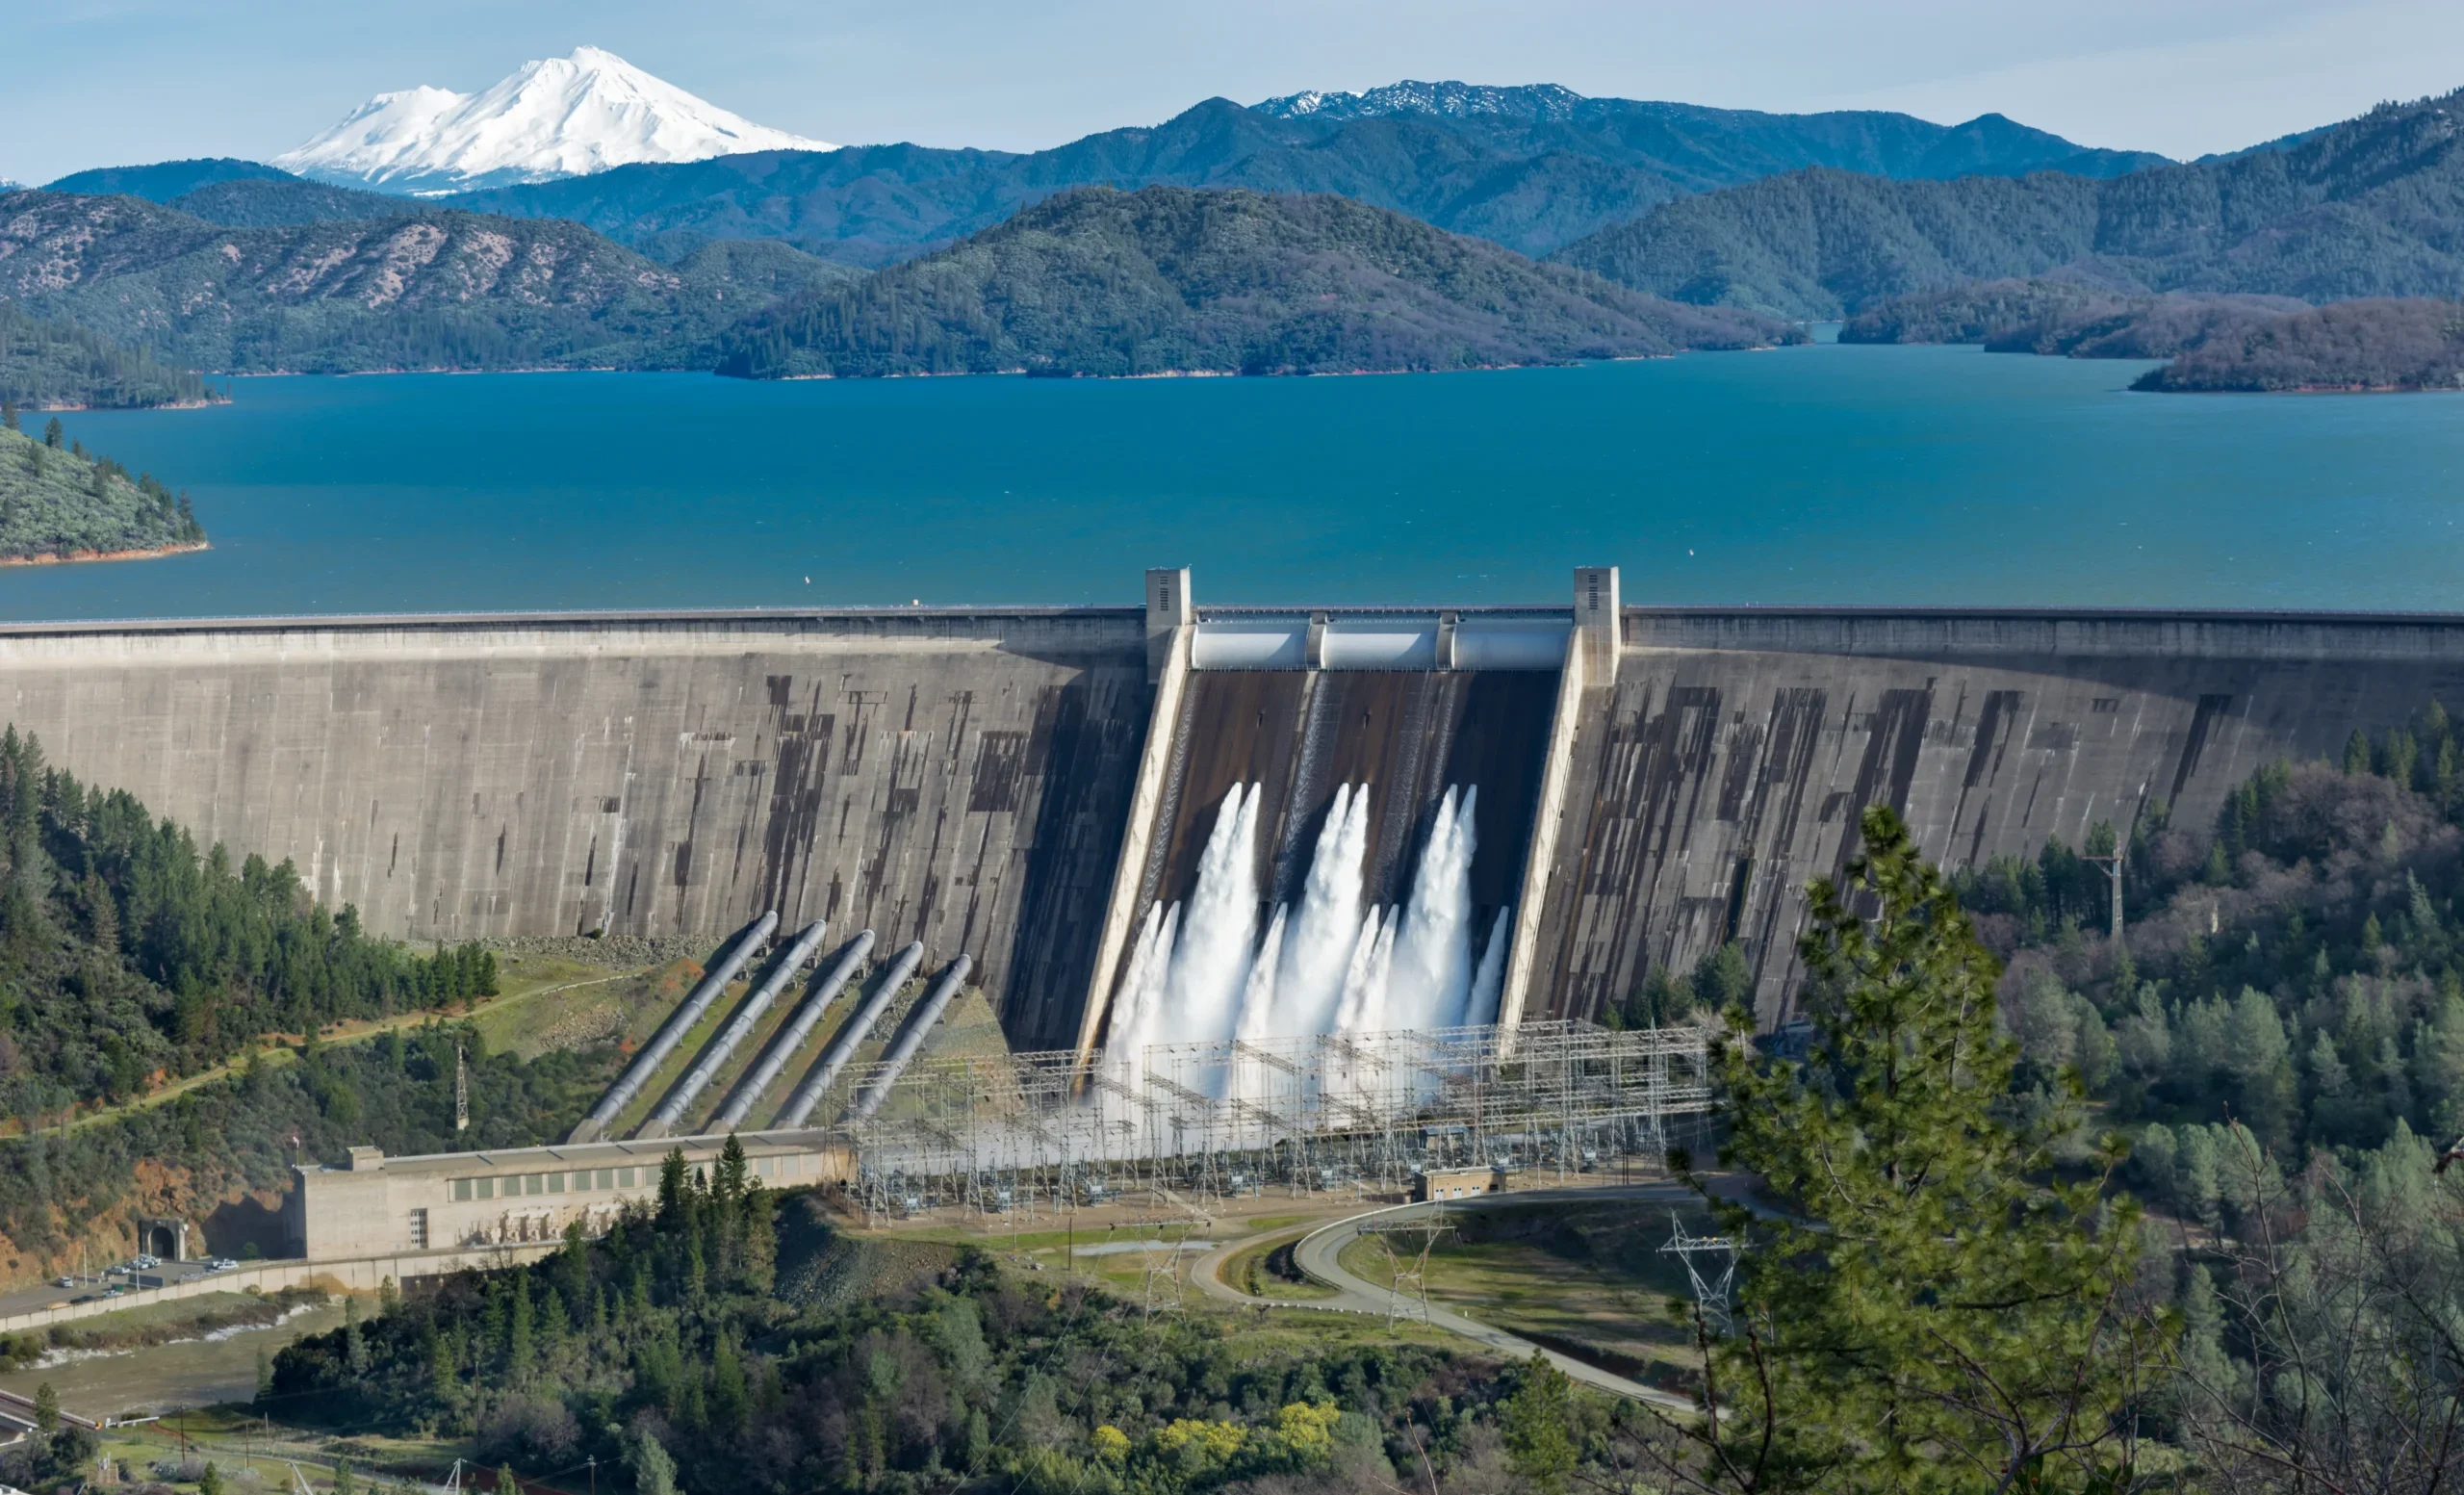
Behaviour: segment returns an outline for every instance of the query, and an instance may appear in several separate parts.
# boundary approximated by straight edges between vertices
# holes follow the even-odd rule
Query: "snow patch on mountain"
[[[1269,99],[1255,106],[1259,112],[1279,117],[1340,120],[1398,115],[1422,114],[1456,117],[1486,116],[1535,121],[1571,118],[1585,97],[1556,84],[1509,87],[1476,86],[1454,81],[1434,83],[1407,80],[1357,93],[1310,90]]]
[[[582,175],[634,163],[676,163],[758,150],[833,150],[836,146],[751,122],[631,65],[603,49],[583,45],[567,58],[532,61],[481,93],[466,94],[432,86],[378,94],[331,128],[271,162],[287,171],[333,183],[420,195]]]

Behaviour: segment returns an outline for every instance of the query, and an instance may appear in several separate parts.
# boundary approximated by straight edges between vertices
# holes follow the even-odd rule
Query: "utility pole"
[[[2109,878],[2111,892],[2111,913],[2110,937],[2116,954],[2121,953],[2123,938],[2123,892],[2122,880],[2125,857],[2118,848],[2114,854],[2103,856],[2084,856],[2081,860],[2098,864]]]

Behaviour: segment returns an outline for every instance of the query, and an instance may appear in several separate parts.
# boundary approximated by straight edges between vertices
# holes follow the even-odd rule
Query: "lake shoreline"
[[[90,550],[13,557],[0,557],[0,567],[28,567],[150,559],[211,550],[210,542],[195,541],[156,548],[103,552]]]

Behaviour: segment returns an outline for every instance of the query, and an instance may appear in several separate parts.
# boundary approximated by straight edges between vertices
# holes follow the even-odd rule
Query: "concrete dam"
[[[357,618],[16,626],[0,631],[6,716],[85,782],[128,789],[205,841],[296,863],[317,895],[411,941],[592,933],[727,937],[773,911],[783,935],[826,918],[833,947],[861,928],[936,973],[965,954],[1015,1050],[1088,1049],[1145,1022],[1157,1041],[1252,1030],[1280,1013],[1358,998],[1359,976],[1327,951],[1362,952],[1388,1002],[1426,1022],[1590,1018],[1661,967],[1683,970],[1732,937],[1748,952],[1764,1019],[1778,1021],[1793,990],[1804,884],[1843,864],[1864,805],[1902,810],[1930,856],[1957,867],[2131,823],[2160,799],[2194,829],[2264,760],[2337,753],[2349,733],[2398,726],[2430,700],[2464,701],[2464,618],[2410,616],[1624,606],[1613,568],[1580,569],[1570,604],[1525,607],[1205,607],[1183,571],[1149,572],[1145,606]]]

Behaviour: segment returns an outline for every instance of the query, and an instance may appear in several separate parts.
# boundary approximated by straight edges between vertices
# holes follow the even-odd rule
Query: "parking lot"
[[[0,1316],[65,1304],[121,1296],[141,1288],[166,1286],[232,1270],[239,1263],[220,1257],[224,1265],[218,1268],[214,1260],[203,1259],[163,1263],[148,1257],[141,1257],[102,1270],[51,1280],[39,1285],[0,1294]]]

